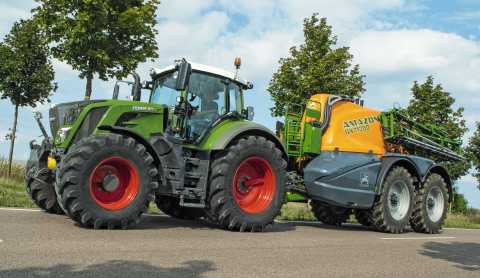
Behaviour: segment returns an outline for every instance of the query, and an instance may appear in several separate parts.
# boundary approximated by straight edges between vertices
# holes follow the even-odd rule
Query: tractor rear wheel
[[[327,225],[340,226],[347,221],[350,215],[351,210],[349,209],[330,205],[321,201],[311,200],[310,204],[311,206],[311,210],[317,220]]]
[[[224,151],[216,154],[211,164],[211,172],[208,204],[205,212],[212,221],[229,230],[250,231],[263,231],[266,225],[273,223],[274,219],[279,214],[285,198],[286,162],[283,158],[282,153],[272,142],[263,137],[257,136],[247,136],[236,141]]]
[[[55,178],[53,174],[49,169],[45,168],[40,169],[26,168],[27,175],[26,180],[26,190],[32,200],[37,206],[43,210],[48,213],[57,214],[62,214],[64,213],[57,200],[54,183],[55,183]]]
[[[180,202],[179,198],[163,195],[157,195],[155,201],[158,209],[167,215],[175,218],[188,220],[192,220],[197,219],[203,217],[205,213],[203,209],[186,207],[180,206]]]
[[[60,196],[60,201],[66,212],[74,221],[85,227],[102,228],[126,228],[130,225],[139,222],[141,216],[148,208],[149,204],[154,198],[154,190],[158,185],[156,178],[158,171],[154,164],[154,160],[145,147],[131,138],[115,134],[88,137],[81,140],[71,148],[63,160],[58,173],[58,182],[56,187],[57,195]]]
[[[378,231],[398,234],[403,232],[406,226],[409,222],[412,211],[415,191],[414,193],[413,179],[408,170],[402,167],[394,167],[388,174],[384,181],[382,191],[378,197],[372,209],[372,217],[373,225]]]
[[[439,233],[447,214],[448,204],[448,192],[445,180],[439,174],[433,173],[427,179],[423,186],[417,189],[414,207],[410,222],[412,228],[415,232],[434,234]]]

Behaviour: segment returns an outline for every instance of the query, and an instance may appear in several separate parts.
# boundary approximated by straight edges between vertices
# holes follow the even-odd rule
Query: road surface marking
[[[32,209],[16,208],[0,208],[0,211],[23,211],[34,212],[38,212],[42,210],[36,209]]]
[[[443,236],[440,236],[436,237],[397,237],[381,238],[379,239],[386,240],[427,240],[444,239],[454,239],[457,237]]]

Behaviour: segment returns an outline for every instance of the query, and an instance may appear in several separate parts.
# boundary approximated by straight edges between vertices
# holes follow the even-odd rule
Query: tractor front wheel
[[[211,172],[209,196],[209,202],[206,212],[209,218],[226,229],[244,231],[263,231],[266,225],[270,224],[279,213],[285,197],[285,171],[286,163],[282,156],[282,152],[276,147],[274,143],[262,137],[256,136],[248,136],[237,141],[222,152],[216,154],[211,164]]]
[[[85,227],[102,228],[127,228],[130,224],[138,223],[141,216],[148,208],[149,204],[154,198],[154,190],[158,185],[156,178],[158,171],[154,164],[154,160],[145,147],[131,138],[115,134],[94,136],[83,139],[71,148],[61,163],[58,175],[58,182],[56,188],[60,201],[66,212],[74,221]]]

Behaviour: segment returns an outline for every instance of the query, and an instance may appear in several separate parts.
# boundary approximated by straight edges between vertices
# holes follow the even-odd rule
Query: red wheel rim
[[[130,205],[137,195],[139,190],[139,180],[138,171],[132,163],[126,159],[119,157],[110,157],[100,162],[91,173],[89,180],[90,193],[96,203],[103,208],[110,210],[120,210]]]
[[[270,205],[274,198],[276,190],[276,178],[270,163],[261,157],[254,156],[246,159],[240,163],[235,173],[233,181],[233,195],[236,202],[242,210],[250,214],[256,214],[265,211]]]

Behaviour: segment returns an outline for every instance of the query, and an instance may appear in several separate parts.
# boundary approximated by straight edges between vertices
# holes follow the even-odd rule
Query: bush
[[[467,212],[468,208],[468,202],[465,198],[464,195],[456,192],[454,192],[453,199],[453,201],[451,205],[451,213],[458,214],[464,214]]]

